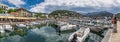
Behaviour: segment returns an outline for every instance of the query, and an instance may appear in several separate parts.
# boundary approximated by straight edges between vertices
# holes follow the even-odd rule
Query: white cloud
[[[36,5],[32,8],[30,10],[34,12],[49,12],[59,9],[64,9],[76,11],[85,11],[83,12],[87,11],[85,12],[98,11],[103,11],[101,10],[105,11],[103,10],[111,11],[115,10],[116,7],[120,7],[120,0],[45,0],[44,2]]]
[[[26,3],[24,1],[20,0],[7,0],[8,2],[13,4],[17,7],[20,7],[20,5],[24,5]]]

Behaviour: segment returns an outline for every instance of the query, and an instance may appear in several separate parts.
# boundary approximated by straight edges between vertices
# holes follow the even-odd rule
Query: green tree
[[[38,17],[42,16],[42,14],[36,14],[33,16]]]
[[[36,14],[33,16],[40,18],[46,18],[46,16],[45,16],[41,13],[37,14]]]
[[[116,15],[119,20],[120,18],[120,13],[119,13]]]
[[[0,6],[0,13],[3,13],[3,10]]]
[[[16,9],[11,9],[7,10],[8,13],[15,12],[16,12]]]
[[[66,18],[66,16],[69,17],[78,17],[82,16],[82,15],[76,12],[67,10],[56,10],[52,12],[47,16],[55,18],[60,18],[65,16]]]

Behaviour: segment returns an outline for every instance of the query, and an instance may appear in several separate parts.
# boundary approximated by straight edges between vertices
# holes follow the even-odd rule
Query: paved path
[[[110,42],[120,42],[120,21],[118,21],[117,26],[117,33],[113,33],[110,35],[112,35],[110,39]]]

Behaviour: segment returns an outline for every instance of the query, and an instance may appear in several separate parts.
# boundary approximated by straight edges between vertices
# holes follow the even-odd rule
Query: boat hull
[[[77,38],[76,42],[81,42],[85,41],[86,37],[87,38],[90,31],[90,30],[91,29],[87,28],[85,29],[83,34],[85,34],[81,37],[77,36]],[[73,36],[80,31],[81,31],[80,28],[79,30],[70,35],[69,39],[68,37],[68,42],[72,42],[71,41],[74,37]]]

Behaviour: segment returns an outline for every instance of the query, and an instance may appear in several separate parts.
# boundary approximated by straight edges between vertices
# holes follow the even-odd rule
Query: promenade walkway
[[[118,21],[117,24],[117,33],[112,33],[110,39],[110,41],[108,42],[120,42],[120,21]]]

